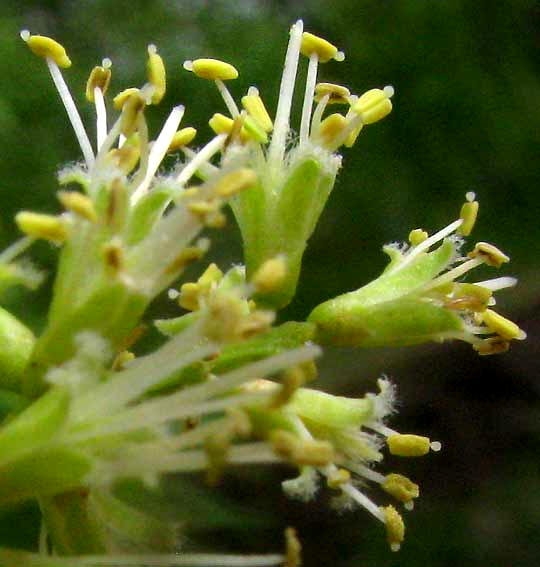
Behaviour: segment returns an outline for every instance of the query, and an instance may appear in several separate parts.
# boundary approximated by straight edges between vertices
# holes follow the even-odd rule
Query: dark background
[[[422,495],[413,513],[406,513],[407,538],[400,554],[389,553],[381,526],[363,511],[338,515],[330,509],[325,495],[309,506],[287,501],[280,493],[279,483],[291,470],[257,469],[229,473],[222,486],[209,496],[198,479],[189,479],[187,503],[185,479],[166,480],[167,513],[187,523],[186,548],[205,541],[213,549],[272,551],[279,549],[282,527],[296,524],[304,541],[306,566],[369,566],[412,565],[537,566],[540,552],[540,409],[539,346],[540,194],[540,4],[531,1],[389,0],[290,3],[274,1],[65,1],[19,2],[3,0],[0,18],[0,243],[7,245],[16,238],[12,215],[21,208],[57,212],[55,173],[61,165],[81,157],[44,63],[31,55],[17,35],[22,28],[54,37],[65,45],[75,65],[64,74],[89,125],[94,114],[82,95],[88,71],[106,55],[113,60],[112,92],[144,83],[146,45],[155,42],[168,67],[168,92],[161,106],[148,113],[154,135],[173,104],[186,104],[185,123],[198,127],[200,144],[211,133],[205,123],[213,112],[224,110],[215,89],[181,70],[183,60],[208,55],[236,64],[241,76],[231,87],[237,99],[251,83],[259,87],[270,110],[275,108],[289,25],[301,16],[307,29],[336,43],[347,55],[346,61],[321,66],[319,79],[345,84],[357,93],[390,83],[395,87],[394,112],[381,123],[365,129],[353,149],[344,151],[344,168],[307,251],[298,296],[283,317],[301,320],[317,303],[370,281],[384,266],[381,244],[405,238],[411,228],[421,226],[432,232],[454,220],[466,191],[475,190],[482,206],[474,238],[495,243],[512,257],[512,264],[500,273],[519,277],[519,287],[498,294],[499,310],[525,328],[530,338],[499,357],[479,358],[464,344],[429,345],[415,348],[365,351],[329,350],[322,362],[320,384],[333,392],[357,396],[374,389],[376,378],[384,371],[399,384],[401,408],[392,425],[403,431],[421,432],[443,442],[443,452],[420,460],[384,462],[385,471],[398,470],[422,484]],[[0,545],[32,547],[36,531],[34,508],[0,511]],[[7,306],[37,330],[43,325],[51,278],[38,294],[18,292],[7,298]],[[223,266],[242,259],[237,230],[233,222],[217,237],[212,256]],[[45,244],[33,248],[38,265],[52,272],[56,252]],[[158,300],[151,313],[163,315],[168,303]],[[384,504],[385,497],[373,490],[373,498]],[[299,117],[300,95],[294,110]]]

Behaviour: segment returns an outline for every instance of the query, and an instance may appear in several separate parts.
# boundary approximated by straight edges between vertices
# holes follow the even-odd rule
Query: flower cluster
[[[386,420],[394,411],[395,389],[386,378],[378,381],[380,393],[353,400],[304,387],[316,374],[315,360],[325,344],[366,346],[403,345],[456,338],[470,342],[481,355],[504,351],[511,340],[526,337],[516,325],[491,310],[493,291],[515,284],[514,278],[502,278],[471,284],[456,280],[480,264],[499,266],[509,259],[491,244],[478,243],[465,259],[459,252],[463,237],[470,233],[479,207],[471,194],[456,222],[431,236],[419,229],[410,232],[410,246],[392,244],[384,249],[392,261],[381,276],[366,286],[317,306],[306,321],[273,326],[275,310],[287,305],[295,294],[303,252],[332,189],[341,161],[338,149],[352,146],[364,126],[382,120],[392,109],[393,88],[373,89],[358,97],[343,86],[317,82],[318,64],[345,58],[334,45],[304,30],[300,20],[291,29],[275,119],[271,119],[257,88],[250,87],[238,106],[225,84],[239,74],[231,64],[207,58],[184,62],[184,69],[216,84],[229,114],[216,113],[208,121],[216,136],[197,150],[192,145],[197,130],[180,126],[185,107],[175,106],[157,136],[152,141],[144,113],[163,98],[166,88],[166,68],[154,45],[148,47],[147,84],[118,93],[111,102],[119,114],[109,128],[105,96],[111,83],[112,63],[107,59],[92,70],[86,86],[86,99],[95,106],[97,138],[92,145],[60,70],[72,64],[64,48],[52,39],[22,31],[21,36],[31,50],[45,60],[79,142],[85,162],[60,170],[58,199],[65,211],[57,216],[23,211],[15,219],[25,237],[0,254],[0,289],[21,283],[34,288],[43,278],[34,268],[16,259],[38,238],[62,247],[46,327],[38,338],[9,312],[0,309],[0,337],[5,345],[0,356],[0,391],[5,407],[0,428],[0,504],[37,498],[44,518],[39,555],[0,549],[0,562],[7,567],[74,565],[67,556],[78,556],[79,565],[299,565],[300,547],[292,529],[286,531],[286,554],[252,556],[153,554],[177,549],[177,529],[123,502],[114,491],[117,480],[135,477],[154,486],[163,474],[205,471],[209,484],[219,481],[225,466],[285,462],[299,469],[299,477],[283,482],[285,493],[302,500],[313,498],[323,477],[341,506],[360,505],[384,524],[391,550],[399,550],[405,531],[402,517],[392,505],[378,506],[363,493],[359,484],[374,483],[410,511],[420,487],[400,473],[381,474],[372,467],[382,461],[384,444],[391,454],[408,457],[440,450],[441,444],[417,435],[399,433],[389,428]],[[174,287],[187,266],[203,258],[211,239],[200,235],[205,228],[218,229],[225,224],[224,205],[229,203],[241,229],[246,264],[223,271],[212,263],[197,280]],[[149,303],[164,291],[187,313],[154,322],[164,338],[160,347],[142,357],[131,350],[142,333],[141,320]],[[290,115],[300,55],[307,57],[308,67],[298,139],[291,143]],[[181,152],[185,159],[169,173],[158,172],[166,154]],[[334,104],[344,106],[345,112],[326,112]],[[120,554],[135,548],[142,553]]]

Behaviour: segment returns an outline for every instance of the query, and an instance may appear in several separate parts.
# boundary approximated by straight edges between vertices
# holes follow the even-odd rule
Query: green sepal
[[[197,321],[201,315],[201,311],[194,311],[178,317],[166,319],[155,320],[154,324],[161,333],[167,336],[173,336],[182,332]]]
[[[156,222],[161,216],[165,207],[173,195],[172,189],[154,189],[145,195],[137,202],[132,211],[129,218],[126,229],[126,243],[129,245],[135,245],[146,237]]]
[[[257,438],[266,439],[273,431],[280,430],[288,431],[292,433],[296,433],[296,431],[293,420],[285,413],[280,409],[271,409],[259,407],[244,408],[250,420],[252,435]]]
[[[34,347],[35,339],[33,333],[19,320],[6,310],[0,307],[0,387],[17,391],[20,389],[20,379],[27,365]]]
[[[317,325],[316,343],[333,345],[370,347],[383,346],[408,346],[442,338],[447,334],[463,331],[464,323],[457,313],[447,309],[439,303],[422,296],[422,288],[451,264],[455,254],[454,244],[447,240],[434,252],[421,254],[410,263],[402,268],[398,267],[403,256],[391,248],[392,268],[385,270],[380,277],[356,291],[344,294],[317,306],[307,320]]]
[[[0,504],[21,501],[42,496],[57,494],[80,486],[92,467],[92,462],[89,457],[80,452],[61,447],[49,447],[38,449],[0,467]]]
[[[294,394],[286,406],[287,410],[308,420],[330,428],[340,429],[354,427],[359,427],[373,417],[373,401],[365,398],[355,399],[332,395],[316,390],[305,388],[300,388]]]
[[[62,387],[55,387],[50,390],[11,421],[0,429],[0,470],[3,470],[4,464],[18,459],[20,455],[31,451],[49,441],[58,430],[64,422],[68,414],[70,397],[67,389]]]
[[[141,511],[127,504],[106,490],[93,489],[90,495],[91,504],[95,511],[96,516],[100,521],[102,525],[106,525],[111,536],[115,540],[116,546],[128,550],[133,554],[133,549],[140,551],[164,552],[172,550],[178,542],[177,529],[168,523]]]
[[[279,309],[287,305],[294,296],[299,277],[303,253],[334,184],[336,174],[327,172],[322,164],[311,155],[294,164],[287,173],[281,186],[275,187],[272,172],[262,176],[257,185],[235,197],[230,203],[241,230],[244,246],[244,252],[248,282],[265,261],[283,254],[287,264],[287,275],[280,287],[270,293],[258,294],[253,298],[262,306]]]
[[[221,374],[252,362],[278,354],[283,351],[298,347],[313,338],[315,331],[315,326],[309,323],[299,322],[288,322],[271,329],[267,332],[254,338],[225,347],[217,359],[211,362],[212,373]]]

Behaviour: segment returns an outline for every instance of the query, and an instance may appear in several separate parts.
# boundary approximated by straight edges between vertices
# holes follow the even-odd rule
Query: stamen
[[[200,167],[205,164],[218,152],[222,149],[227,138],[226,134],[220,134],[204,146],[188,164],[184,168],[177,177],[177,183],[184,186]]]
[[[131,197],[131,202],[136,203],[146,192],[158,168],[165,156],[173,140],[183,116],[185,108],[181,105],[173,108],[166,121],[160,133],[151,148],[148,159],[148,165],[144,179],[136,188]]]
[[[35,242],[36,238],[30,236],[26,236],[21,238],[12,244],[7,248],[0,253],[0,264],[6,264],[10,262],[25,251]]]
[[[239,116],[239,110],[237,105],[229,91],[221,79],[215,79],[215,83],[229,111],[232,117],[235,118]]]
[[[95,86],[93,95],[96,111],[96,119],[97,141],[97,151],[99,151],[107,135],[107,120],[106,109],[103,94],[103,92],[99,86]]]
[[[363,94],[354,105],[353,109],[362,119],[363,124],[371,124],[379,121],[389,114],[392,109],[392,104],[390,100],[394,93],[393,86],[387,86],[382,89],[372,89]]]
[[[149,82],[154,88],[151,98],[151,103],[155,105],[162,101],[166,91],[166,73],[163,60],[157,52],[157,47],[153,44],[149,44],[147,50],[148,54],[147,67],[147,73]]]
[[[504,339],[509,340],[517,339],[518,340],[524,340],[526,337],[526,333],[522,330],[516,324],[492,310],[488,309],[482,313],[482,321],[491,331],[497,334]]]
[[[313,115],[311,126],[311,136],[316,137],[320,134],[320,128],[322,117],[330,98],[330,94],[325,94],[320,100],[317,105]]]
[[[21,231],[33,238],[39,238],[49,240],[58,244],[64,242],[68,235],[66,224],[58,217],[51,215],[41,214],[25,211],[21,211],[15,217],[15,221]]]
[[[238,78],[238,72],[234,66],[228,63],[219,60],[207,58],[203,58],[192,61],[185,61],[183,65],[184,69],[192,72],[199,77],[211,80],[232,80]]]
[[[300,132],[300,146],[304,145],[307,141],[308,137],[314,95],[317,78],[317,71],[319,58],[317,52],[312,52],[309,56],[309,60],[308,71],[306,81],[305,91],[302,114]]]
[[[394,507],[389,505],[381,509],[384,514],[385,522],[387,533],[387,540],[392,551],[397,552],[400,548],[404,538],[405,528],[403,521],[401,517]]]
[[[424,292],[430,289],[436,288],[454,280],[476,267],[482,264],[483,260],[479,258],[475,258],[467,261],[451,270],[432,280],[422,288]]]
[[[242,97],[242,105],[249,114],[265,132],[270,132],[273,128],[273,123],[268,113],[256,87],[250,87],[246,96]]]
[[[294,90],[301,44],[302,40],[303,22],[299,19],[292,27],[290,33],[290,38],[287,50],[281,83],[273,134],[269,149],[269,155],[268,159],[269,163],[272,167],[277,167],[277,164],[282,161],[285,150],[286,141],[289,130],[289,121]]]
[[[386,522],[384,513],[379,506],[374,503],[366,496],[350,483],[347,483],[341,486],[341,490],[369,512],[376,518],[384,524]]]
[[[496,291],[507,288],[513,287],[517,284],[518,280],[512,277],[500,277],[480,282],[475,282],[474,286],[475,285],[490,289],[492,291]]]
[[[165,565],[169,567],[267,567],[281,565],[285,558],[282,554],[251,555],[203,554],[193,553],[183,553],[179,554],[139,554],[131,555],[85,555],[76,557],[76,564],[81,567],[138,567],[142,565],[149,567],[161,567]],[[67,558],[55,557],[53,562],[60,567],[73,567],[74,558]],[[33,554],[21,552],[21,564],[28,562],[28,566],[32,564],[30,558]],[[3,554],[0,550],[0,559]]]
[[[457,234],[464,236],[469,236],[473,229],[475,224],[479,208],[479,203],[474,200],[475,194],[470,192],[466,194],[467,201],[462,206],[460,214],[460,218],[464,221],[457,231]]]
[[[495,246],[485,242],[478,242],[475,246],[474,250],[468,253],[469,258],[478,258],[487,264],[496,268],[500,268],[502,264],[510,261],[510,258]]]
[[[409,252],[405,254],[403,260],[387,273],[393,273],[403,268],[410,263],[421,253],[428,250],[433,245],[452,233],[463,223],[463,219],[458,219],[449,225],[425,240],[415,247],[411,248]]]
[[[87,134],[85,130],[81,119],[67,85],[64,80],[57,63],[51,58],[47,56],[46,60],[50,73],[56,88],[63,103],[75,133],[86,163],[90,170],[94,162],[94,154]]]
[[[167,153],[171,153],[183,148],[187,145],[192,142],[195,137],[197,133],[196,129],[192,127],[185,127],[175,133],[171,141],[167,150]]]

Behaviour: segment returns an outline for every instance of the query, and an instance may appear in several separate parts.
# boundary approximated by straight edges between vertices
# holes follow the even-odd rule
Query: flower
[[[508,349],[511,340],[524,340],[527,334],[515,324],[488,308],[496,304],[493,292],[516,285],[517,279],[510,277],[503,277],[467,284],[458,278],[482,264],[498,268],[510,258],[491,244],[480,242],[466,255],[460,255],[463,240],[472,230],[479,209],[473,193],[469,193],[459,219],[431,236],[421,229],[411,231],[408,244],[393,243],[382,248],[390,258],[390,263],[379,277],[358,290],[344,294],[319,305],[313,310],[308,319],[317,326],[317,341],[321,344],[368,346],[397,346],[455,339],[466,341],[481,355],[500,353]],[[430,251],[437,243],[441,243],[435,250]]]
[[[271,414],[260,405],[251,407],[248,411],[257,433],[271,440],[276,453],[298,467],[300,471],[299,477],[283,482],[283,489],[289,496],[305,501],[312,500],[319,489],[319,479],[324,477],[330,489],[339,491],[340,496],[335,499],[338,507],[347,508],[356,505],[364,508],[385,525],[388,541],[393,552],[399,550],[404,537],[404,523],[399,513],[390,505],[383,507],[376,505],[364,492],[362,487],[368,483],[377,484],[384,491],[403,504],[407,510],[412,510],[414,498],[419,497],[419,487],[405,476],[395,473],[384,475],[371,468],[383,460],[382,446],[385,441],[391,454],[406,457],[417,457],[442,448],[440,443],[418,435],[403,435],[389,428],[385,421],[395,410],[395,387],[385,378],[381,378],[378,382],[380,392],[357,399],[336,396],[306,388],[297,388],[281,406],[279,412],[273,409]],[[261,380],[246,386],[249,392],[272,392],[280,400],[287,383],[280,387],[272,382]]]
[[[254,296],[258,301],[274,308],[280,308],[289,303],[294,295],[299,275],[303,252],[333,187],[342,157],[335,152],[342,146],[352,146],[364,124],[370,124],[384,118],[391,110],[392,87],[371,90],[360,97],[353,95],[343,86],[317,82],[318,65],[333,60],[342,61],[345,55],[329,42],[303,30],[303,23],[299,20],[291,29],[275,118],[272,122],[257,88],[252,86],[241,100],[243,111],[239,108],[223,81],[235,79],[239,73],[227,63],[210,59],[187,61],[183,66],[201,77],[215,81],[231,117],[216,113],[208,122],[216,134],[227,134],[229,138],[223,153],[224,163],[234,163],[253,169],[257,175],[257,181],[251,189],[235,196],[230,203],[242,234],[247,275],[249,281],[266,261],[281,257],[286,269],[282,283],[270,292],[261,290]],[[299,60],[301,53],[309,59],[298,139],[293,139],[290,116]],[[346,114],[334,113],[322,119],[328,104],[341,104],[347,108]]]

